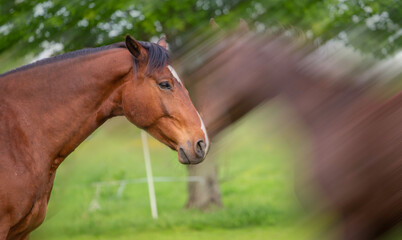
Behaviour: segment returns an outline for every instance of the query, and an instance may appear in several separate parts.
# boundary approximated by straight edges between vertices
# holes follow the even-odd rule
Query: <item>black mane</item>
[[[36,61],[36,62],[22,66],[10,71],[0,74],[0,78],[1,77],[14,73],[19,72],[30,69],[35,67],[68,59],[76,57],[90,54],[112,49],[119,48],[126,48],[126,44],[123,42],[113,44],[96,48],[87,48],[75,51]],[[153,70],[161,70],[164,66],[170,62],[170,56],[167,50],[157,44],[148,42],[139,41],[140,44],[145,48],[148,53],[148,58],[147,75]]]
[[[148,62],[146,74],[150,74],[152,72],[151,71],[155,70],[159,71],[163,69],[163,68],[166,64],[170,64],[170,56],[168,51],[164,48],[157,44],[148,42],[139,41],[142,47],[143,47],[147,50],[148,54]]]

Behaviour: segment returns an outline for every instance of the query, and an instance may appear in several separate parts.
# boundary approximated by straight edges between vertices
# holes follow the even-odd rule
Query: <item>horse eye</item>
[[[161,89],[168,89],[168,90],[172,89],[172,88],[171,84],[167,81],[163,81],[165,82],[162,82],[158,84]]]

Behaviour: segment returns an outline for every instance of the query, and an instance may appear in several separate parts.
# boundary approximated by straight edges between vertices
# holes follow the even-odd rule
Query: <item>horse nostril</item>
[[[195,150],[197,157],[204,157],[206,146],[205,142],[202,140],[198,140],[200,141],[197,141],[195,148]]]

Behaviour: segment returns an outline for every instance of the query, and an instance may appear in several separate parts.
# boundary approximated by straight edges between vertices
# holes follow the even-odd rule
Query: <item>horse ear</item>
[[[220,27],[216,22],[214,18],[210,18],[210,22],[209,22],[211,29],[220,29]]]
[[[159,40],[157,43],[159,45],[166,49],[167,49],[166,37],[164,34]]]
[[[129,35],[126,35],[125,41],[127,48],[134,57],[138,59],[144,57],[140,55],[143,55],[144,53],[143,48],[138,41]]]
[[[244,19],[240,18],[238,29],[239,31],[244,32],[248,32],[249,30],[249,26],[248,24]]]

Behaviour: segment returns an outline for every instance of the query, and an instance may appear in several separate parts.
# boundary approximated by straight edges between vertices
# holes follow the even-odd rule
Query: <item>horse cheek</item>
[[[149,113],[151,108],[152,101],[144,101],[144,99],[148,99],[146,92],[136,91],[133,88],[123,92],[122,105],[124,114],[128,120],[138,127],[141,128],[145,128],[151,124],[152,119]]]

